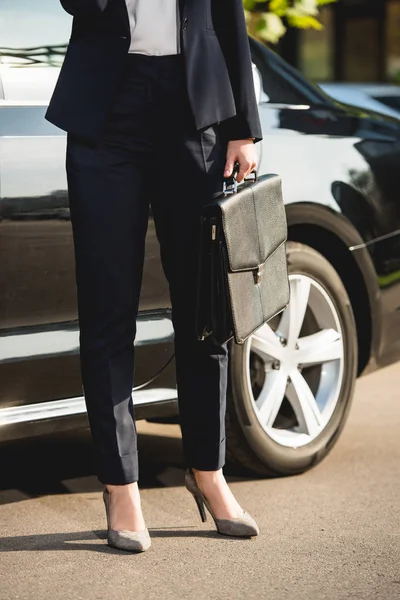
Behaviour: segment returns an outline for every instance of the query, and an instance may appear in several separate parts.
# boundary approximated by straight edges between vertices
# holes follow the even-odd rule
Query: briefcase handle
[[[237,160],[234,165],[233,171],[231,176],[227,178],[224,178],[223,185],[223,193],[225,196],[230,195],[237,193],[238,188],[238,184],[236,178],[240,168],[239,162]],[[245,178],[244,182],[249,182],[251,181],[256,182],[258,178],[256,170],[253,170],[250,175]]]

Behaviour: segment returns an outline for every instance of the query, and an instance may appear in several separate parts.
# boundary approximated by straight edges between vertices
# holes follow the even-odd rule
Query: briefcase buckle
[[[223,182],[223,193],[225,196],[230,195],[237,193],[238,185],[238,184],[235,178],[230,178],[232,179]]]
[[[255,284],[259,284],[261,282],[263,270],[264,270],[264,264],[260,265],[255,269],[253,271],[253,275]]]

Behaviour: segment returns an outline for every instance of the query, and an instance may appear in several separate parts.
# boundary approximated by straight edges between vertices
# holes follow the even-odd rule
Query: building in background
[[[337,4],[328,5],[321,10],[321,20],[324,25],[324,31],[290,29],[277,48],[283,57],[303,72],[306,76],[315,81],[389,82],[400,83],[400,0],[339,0]]]

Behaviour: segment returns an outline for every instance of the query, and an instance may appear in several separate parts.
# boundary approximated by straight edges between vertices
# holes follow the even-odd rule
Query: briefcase
[[[201,242],[197,302],[197,336],[200,341],[211,336],[217,344],[222,344],[233,338],[240,345],[266,322],[286,308],[289,302],[289,287],[285,244],[287,240],[287,225],[285,209],[283,204],[281,179],[278,175],[272,174],[259,177],[254,173],[251,179],[238,186],[234,177],[224,181],[223,194],[205,206],[201,218]]]

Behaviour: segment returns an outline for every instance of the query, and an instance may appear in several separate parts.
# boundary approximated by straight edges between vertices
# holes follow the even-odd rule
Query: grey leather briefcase
[[[237,344],[243,344],[248,337],[271,318],[286,308],[289,302],[289,287],[285,246],[287,238],[287,226],[285,209],[283,204],[281,178],[274,174],[258,177],[254,173],[254,178],[238,186],[234,178],[225,181],[223,195],[205,207],[202,217],[202,240],[199,275],[197,317],[197,338],[204,341],[210,334],[219,345],[234,337]]]

